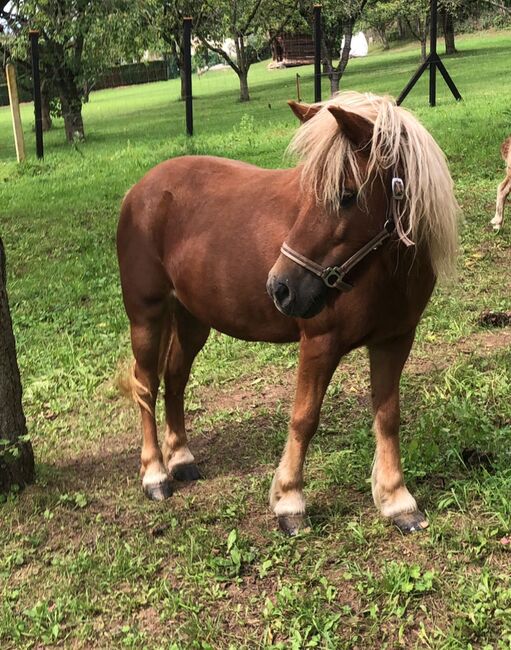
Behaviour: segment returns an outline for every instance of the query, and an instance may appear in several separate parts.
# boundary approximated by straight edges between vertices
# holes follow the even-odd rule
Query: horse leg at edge
[[[305,502],[303,494],[303,467],[309,442],[317,429],[322,402],[328,385],[341,356],[333,338],[329,336],[311,339],[302,339],[300,347],[300,356],[295,397],[286,445],[279,465],[274,477],[270,492],[270,506],[278,518],[279,527],[287,534],[294,535],[304,526]]]
[[[172,495],[171,484],[163,463],[163,458],[158,442],[155,415],[155,408],[159,384],[158,368],[162,335],[165,327],[165,318],[168,314],[164,301],[153,304],[142,312],[144,317],[139,316],[131,322],[131,336],[133,353],[135,358],[134,376],[135,382],[135,391],[140,408],[143,434],[141,457],[141,471],[143,490],[147,497],[154,500],[162,500]]]
[[[504,205],[506,200],[508,196],[511,191],[511,171],[510,169],[508,176],[503,182],[499,184],[497,192],[496,211],[495,217],[491,221],[492,226],[495,231],[499,231],[502,225],[503,221]]]
[[[376,449],[372,474],[372,491],[375,504],[385,518],[389,519],[403,532],[414,532],[428,526],[425,516],[418,509],[415,499],[405,486],[400,457],[399,433],[400,417],[399,394],[399,384],[402,370],[410,352],[414,337],[414,331],[407,335],[379,345],[369,346],[371,377],[372,399],[374,414],[374,430],[376,438]]]
[[[210,330],[209,326],[202,324],[187,311],[181,304],[177,301],[173,319],[169,350],[164,372],[165,386],[166,429],[164,442],[162,446],[164,463],[167,470],[172,477],[177,480],[198,480],[201,476],[189,447],[185,430],[184,413],[184,393],[194,359],[206,342]]]

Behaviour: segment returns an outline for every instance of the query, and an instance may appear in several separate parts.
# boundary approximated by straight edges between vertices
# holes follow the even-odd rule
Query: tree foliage
[[[257,44],[261,42],[261,36],[266,40],[269,34],[281,32],[297,11],[298,0],[213,0],[207,4],[207,12],[203,12],[203,17],[196,31],[200,39],[207,48],[221,56],[225,61],[238,75],[240,82],[240,101],[249,101],[248,73],[250,66],[258,59],[258,51]],[[229,38],[233,45],[233,50],[228,49],[226,42]]]
[[[183,39],[183,21],[185,17],[191,17],[194,34],[200,27],[203,16],[207,15],[208,6],[206,0],[147,0],[145,9],[150,13],[152,24],[158,37],[163,42],[163,49],[169,50],[179,69],[181,80],[181,99],[185,99],[184,66]]]
[[[40,32],[40,58],[43,95],[50,101],[57,102],[64,121],[67,141],[84,137],[84,129],[81,111],[82,103],[97,75],[111,64],[140,55],[154,34],[142,0],[133,3],[126,0],[106,0],[99,2],[92,0],[17,0],[7,4],[2,1],[0,17],[4,20],[3,48],[9,51],[10,56],[22,65],[28,65],[30,55],[28,33],[31,28]]]
[[[348,64],[352,38],[355,25],[361,18],[369,0],[350,0],[340,3],[335,0],[325,0],[322,4],[322,36],[321,51],[323,67],[330,80],[332,94],[338,90],[340,81]],[[313,21],[312,4],[304,0],[300,0],[300,13],[312,29]]]

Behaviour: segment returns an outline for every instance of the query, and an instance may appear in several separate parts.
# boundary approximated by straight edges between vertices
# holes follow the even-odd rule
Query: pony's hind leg
[[[205,343],[208,337],[210,328],[201,323],[186,310],[177,300],[173,316],[169,348],[164,371],[165,391],[166,428],[163,446],[163,457],[165,466],[170,475],[177,480],[195,480],[201,477],[193,456],[188,447],[184,418],[184,393],[194,359]]]
[[[279,465],[274,477],[270,492],[270,505],[277,517],[280,529],[290,535],[294,535],[304,526],[305,500],[303,494],[303,467],[308,445],[317,428],[323,398],[333,373],[341,356],[338,346],[337,336],[326,335],[310,339],[303,338],[300,347],[300,356],[295,397],[286,446]]]
[[[162,454],[158,443],[155,410],[159,384],[159,366],[162,346],[166,345],[164,341],[168,312],[165,300],[159,300],[146,305],[135,313],[130,319],[132,348],[135,360],[132,380],[133,384],[133,394],[140,407],[143,435],[141,457],[141,473],[144,492],[150,499],[161,500],[170,496],[172,492],[170,481],[164,466]]]
[[[497,192],[496,211],[495,217],[491,221],[494,230],[499,231],[503,222],[504,205],[508,196],[511,192],[511,168],[509,168],[507,177],[503,182],[499,184]]]
[[[414,331],[407,335],[379,345],[369,346],[372,396],[374,415],[374,430],[376,438],[376,448],[372,476],[372,489],[374,501],[383,516],[389,519],[404,532],[412,532],[427,527],[425,516],[418,510],[416,501],[405,486],[400,457],[399,434],[400,411],[399,400],[399,384],[402,370],[407,359],[413,342]]]
[[[137,235],[133,227],[132,197],[128,195],[123,204],[117,237],[117,242],[120,276],[124,303],[130,326],[132,349],[135,361],[130,381],[131,395],[140,406],[142,430],[141,473],[144,492],[150,499],[161,500],[171,495],[171,484],[163,463],[162,454],[158,443],[155,411],[159,382],[159,368],[161,364],[161,351],[167,349],[166,341],[169,331],[168,325],[170,316],[172,288],[163,267],[154,253],[150,240]]]

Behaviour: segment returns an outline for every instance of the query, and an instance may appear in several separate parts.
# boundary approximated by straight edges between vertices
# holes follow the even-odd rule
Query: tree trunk
[[[334,70],[329,74],[330,86],[330,90],[331,96],[332,96],[339,91],[340,74],[338,70]]]
[[[90,94],[95,84],[95,80],[87,80],[83,82],[82,97],[82,103],[86,104],[87,103],[88,103],[90,98]]]
[[[34,460],[33,451],[30,443],[25,437],[27,433],[26,424],[21,402],[22,390],[16,356],[15,343],[8,303],[6,284],[5,255],[2,241],[0,238],[0,493],[5,494],[15,485],[21,488],[34,480]]]
[[[344,34],[344,45],[341,54],[339,63],[337,68],[331,68],[329,75],[331,94],[332,97],[339,89],[340,81],[348,64],[351,47],[353,28],[353,23],[346,26]]]
[[[42,128],[43,132],[49,131],[52,127],[52,120],[50,112],[50,97],[46,91],[42,87],[41,94],[41,99],[42,121]]]
[[[403,41],[406,37],[406,31],[405,24],[401,17],[398,17],[397,21],[398,29],[398,39]]]
[[[422,62],[426,61],[427,55],[427,39],[421,37],[421,58]]]
[[[244,38],[243,36],[238,36],[235,41],[237,72],[240,84],[240,102],[250,101],[248,82],[248,71],[250,64],[247,58],[247,54],[245,49]]]
[[[67,141],[71,143],[76,139],[80,140],[84,140],[84,129],[82,115],[82,103],[81,98],[76,87],[73,83],[69,83],[62,87],[61,86],[60,95],[62,112],[64,120],[66,136]]]
[[[376,30],[377,34],[382,44],[383,50],[389,50],[389,42],[388,42],[386,26],[385,24],[382,24],[378,26],[377,25]]]
[[[353,28],[354,24],[350,23],[345,29],[344,36],[344,46],[342,50],[338,68],[340,72],[341,78],[348,64],[351,47],[352,38],[353,32]]]
[[[245,102],[250,101],[248,82],[248,71],[240,70],[238,74],[239,78],[240,86],[240,102]]]
[[[443,26],[444,35],[445,41],[445,51],[446,55],[455,54],[457,51],[455,45],[455,38],[454,23],[453,16],[449,12],[444,9],[442,12]]]

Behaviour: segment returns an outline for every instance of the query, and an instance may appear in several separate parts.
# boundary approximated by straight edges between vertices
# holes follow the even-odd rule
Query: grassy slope
[[[295,95],[295,70],[267,72],[262,63],[251,70],[252,103],[237,104],[236,78],[229,73],[210,74],[195,82],[195,139],[184,139],[183,109],[175,81],[94,93],[84,111],[88,142],[75,148],[64,146],[62,125],[46,137],[46,161],[14,165],[8,110],[0,109],[0,232],[7,248],[10,296],[25,391],[25,406],[38,463],[38,483],[0,510],[0,647],[63,644],[73,647],[361,647],[508,647],[511,642],[511,596],[508,547],[498,541],[511,528],[509,438],[511,417],[509,336],[481,332],[474,321],[482,308],[509,308],[509,226],[497,237],[486,228],[493,209],[496,184],[503,171],[497,148],[509,128],[509,32],[460,38],[460,53],[446,62],[466,101],[456,105],[439,80],[439,106],[433,111],[426,105],[424,79],[405,103],[425,122],[448,155],[466,220],[458,282],[437,292],[423,321],[408,373],[403,380],[403,456],[410,487],[430,513],[431,527],[424,535],[404,539],[380,522],[371,503],[368,475],[372,454],[365,354],[355,352],[340,368],[328,392],[319,432],[309,456],[307,493],[314,533],[289,541],[274,533],[265,497],[285,436],[296,349],[242,343],[215,334],[198,360],[188,392],[193,441],[208,481],[180,489],[169,503],[153,504],[142,500],[137,473],[138,417],[117,395],[112,379],[119,357],[127,354],[127,331],[117,281],[114,235],[119,203],[126,189],[159,160],[186,152],[215,153],[274,167],[283,164],[282,153],[296,125],[284,100]],[[397,95],[414,69],[418,50],[409,47],[350,62],[345,87]],[[466,467],[459,457],[463,449],[472,447],[495,453],[495,471]],[[29,105],[23,107],[28,147],[33,150]],[[303,96],[311,98],[310,69],[302,69]]]

